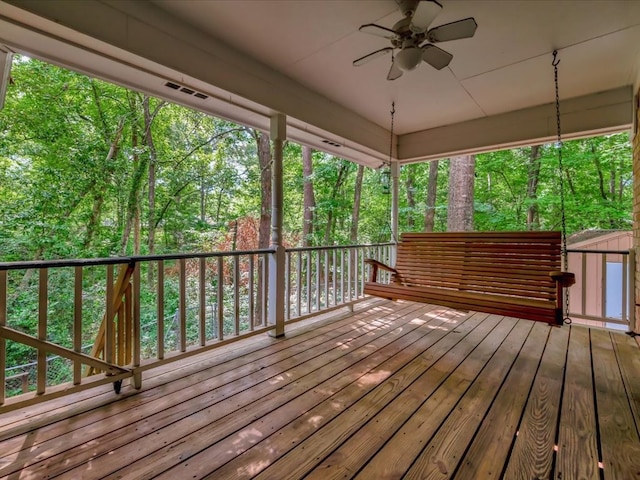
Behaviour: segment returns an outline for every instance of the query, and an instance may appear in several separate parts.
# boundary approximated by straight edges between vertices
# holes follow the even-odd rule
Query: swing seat
[[[402,235],[397,251],[396,267],[392,268],[376,260],[370,259],[364,260],[370,267],[370,279],[365,284],[363,293],[393,300],[400,299],[528,319],[559,325],[563,323],[563,287],[571,286],[575,281],[575,276],[571,273],[561,271],[561,232],[447,232],[443,233],[406,233]],[[379,271],[387,271],[391,273],[390,283],[377,282]]]

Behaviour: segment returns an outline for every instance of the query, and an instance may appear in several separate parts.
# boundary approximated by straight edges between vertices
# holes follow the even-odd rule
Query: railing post
[[[140,389],[142,385],[142,373],[136,369],[141,365],[141,326],[140,322],[141,306],[141,285],[140,262],[135,262],[133,272],[133,362],[134,372],[131,380],[132,386],[136,389]]]
[[[0,327],[6,326],[7,318],[7,270],[0,270]],[[0,337],[0,405],[4,404],[6,392],[5,388],[6,377],[5,379],[6,359],[6,341],[4,337]]]
[[[636,283],[635,279],[636,271],[636,260],[635,249],[631,248],[629,251],[628,262],[628,287],[629,291],[628,296],[628,306],[629,328],[631,332],[638,333],[636,322],[635,307],[636,309]]]
[[[271,248],[276,251],[269,256],[269,297],[268,320],[270,325],[275,325],[275,331],[270,331],[271,336],[280,337],[284,335],[285,269],[285,259],[286,253],[282,241],[283,195],[283,144],[286,139],[286,117],[281,114],[276,114],[271,117],[270,137],[273,145],[272,170],[272,207],[271,230]]]

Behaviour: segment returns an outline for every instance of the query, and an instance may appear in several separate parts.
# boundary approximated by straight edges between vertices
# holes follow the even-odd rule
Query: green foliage
[[[230,249],[230,227],[239,219],[242,225],[258,225],[262,190],[255,135],[252,130],[26,57],[15,56],[5,108],[0,113],[0,261],[96,257],[148,253],[152,245],[156,253]],[[590,228],[631,228],[632,193],[631,148],[626,133],[566,142],[563,146],[565,210],[569,233]],[[542,145],[536,197],[527,195],[531,147],[477,155],[474,218],[476,230],[526,230],[528,208],[537,207],[540,230],[561,228],[560,190],[557,149],[554,145]],[[321,152],[313,152],[313,180],[316,202],[313,244],[349,244],[357,165]],[[358,243],[390,241],[390,195],[383,193],[381,171],[366,168],[363,177]],[[303,181],[300,145],[287,142],[284,153],[284,218],[285,244],[300,246],[302,233]],[[429,166],[425,163],[403,166],[400,177],[399,218],[400,231],[423,230]],[[49,314],[53,321],[48,333],[52,340],[68,346],[73,305],[72,270],[63,270],[50,275],[51,299]],[[37,317],[37,299],[28,293],[37,290],[37,278],[25,271],[11,273],[9,297],[12,326],[34,334]],[[83,341],[91,342],[104,311],[104,271],[92,275],[88,270],[83,281],[85,316],[94,320],[86,326]],[[446,230],[448,161],[440,161],[434,230]],[[9,342],[8,363],[33,360],[35,351]],[[151,290],[142,294],[143,312],[153,312],[155,297]],[[166,290],[167,308],[175,308],[178,292],[169,283]],[[144,102],[153,116],[148,130],[145,126]],[[154,168],[155,182],[150,183],[150,166]],[[413,206],[408,199],[408,188],[413,197]]]

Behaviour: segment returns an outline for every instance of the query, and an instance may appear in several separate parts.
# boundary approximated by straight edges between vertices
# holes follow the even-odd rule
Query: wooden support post
[[[285,295],[284,280],[285,249],[282,242],[283,196],[283,145],[286,138],[286,117],[281,114],[275,114],[271,119],[271,129],[270,134],[273,146],[272,173],[272,212],[271,235],[271,246],[275,251],[269,258],[269,303],[268,314],[269,324],[275,326],[275,330],[270,331],[270,335],[277,337],[284,336],[284,310]]]

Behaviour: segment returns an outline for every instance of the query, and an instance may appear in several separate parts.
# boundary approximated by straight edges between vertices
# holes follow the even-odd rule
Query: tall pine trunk
[[[475,157],[472,155],[453,157],[450,161],[448,206],[447,231],[473,231],[473,224],[474,189],[475,171]]]
[[[348,175],[350,164],[347,160],[343,160],[338,171],[338,176],[332,190],[330,198],[330,208],[328,212],[327,222],[325,230],[324,243],[326,245],[330,245],[331,238],[335,226],[334,205],[340,191]]]
[[[148,161],[148,254],[152,256],[155,252],[156,211],[155,205],[156,171],[157,155],[152,132],[152,125],[156,115],[164,105],[164,102],[158,102],[152,113],[150,105],[150,97],[144,95],[143,102],[144,130],[143,142],[147,149]],[[147,283],[152,286],[154,279],[154,272],[153,263],[149,263],[147,273]]]
[[[310,246],[314,229],[314,211],[316,206],[315,199],[312,176],[313,175],[312,156],[312,148],[303,145],[302,149],[303,171],[303,206],[304,210],[303,215],[303,246]]]
[[[261,189],[261,210],[258,237],[258,249],[268,248],[270,244],[271,210],[272,192],[272,172],[271,168],[272,164],[271,147],[269,134],[264,132],[254,131],[254,137],[256,141],[259,165],[260,169]],[[256,312],[254,322],[256,324],[261,324],[263,315],[267,314],[263,311],[261,299],[264,293],[265,285],[262,275],[264,265],[261,258],[258,263],[257,290]]]
[[[529,204],[527,212],[527,230],[539,230],[540,226],[538,205],[537,202],[537,193],[541,163],[541,154],[539,145],[531,146],[528,168],[527,200]]]
[[[364,166],[359,164],[357,172],[354,190],[354,197],[351,222],[350,238],[351,244],[356,244],[358,241],[358,231],[360,211],[362,183],[363,183]]]
[[[414,165],[407,165],[406,167],[407,173],[406,184],[406,189],[408,209],[407,223],[409,230],[413,230],[415,225],[414,216],[415,207],[416,205],[414,193],[415,183],[415,170]]]
[[[425,232],[433,232],[435,224],[435,211],[437,195],[437,185],[439,161],[435,160],[430,162],[429,163],[429,172],[427,193],[424,223],[424,228]]]

